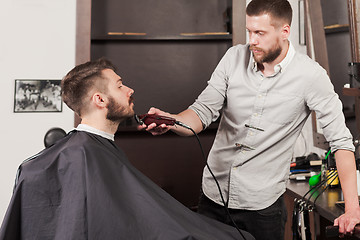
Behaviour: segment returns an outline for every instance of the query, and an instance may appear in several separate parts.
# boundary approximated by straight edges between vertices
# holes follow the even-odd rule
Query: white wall
[[[14,91],[14,79],[60,79],[75,65],[75,38],[76,0],[0,0],[0,27],[1,31],[0,46],[0,65],[1,99],[0,109],[1,113],[0,132],[0,148],[1,152],[0,165],[0,217],[1,223],[10,200],[16,172],[18,165],[26,158],[44,149],[43,138],[48,129],[55,127],[61,127],[67,132],[73,128],[74,114],[63,103],[63,111],[59,113],[13,113]]]

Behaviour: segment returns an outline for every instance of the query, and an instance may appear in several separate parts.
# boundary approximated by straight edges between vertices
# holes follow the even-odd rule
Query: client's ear
[[[106,95],[103,94],[98,92],[95,92],[92,97],[92,101],[97,107],[101,108],[105,108],[107,105],[107,100],[108,102]]]

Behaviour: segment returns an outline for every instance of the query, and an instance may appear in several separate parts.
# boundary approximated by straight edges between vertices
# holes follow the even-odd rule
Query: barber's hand
[[[158,125],[155,123],[151,123],[150,125],[146,125],[144,124],[137,127],[138,130],[145,130],[149,132],[153,135],[160,135],[165,133],[170,130],[173,126],[169,126],[165,124]],[[148,114],[155,114],[168,117],[173,117],[172,115],[159,109],[152,107],[151,107],[148,112]]]
[[[344,237],[344,235],[353,235],[353,234],[357,237],[359,237],[360,233],[356,232],[354,232],[354,229],[355,225],[360,223],[360,208],[358,207],[357,209],[351,210],[346,211],[346,212],[336,219],[334,221],[334,226],[338,226],[339,228],[339,235],[340,237]]]

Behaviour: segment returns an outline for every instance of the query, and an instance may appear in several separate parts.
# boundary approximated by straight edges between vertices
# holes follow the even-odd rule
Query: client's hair
[[[65,103],[76,113],[80,116],[82,111],[87,103],[86,98],[89,91],[95,85],[97,80],[102,80],[106,79],[102,75],[102,70],[106,69],[110,69],[115,71],[115,67],[110,61],[103,58],[101,58],[95,61],[90,61],[79,65],[72,69],[62,80],[61,84],[62,94],[62,98]]]

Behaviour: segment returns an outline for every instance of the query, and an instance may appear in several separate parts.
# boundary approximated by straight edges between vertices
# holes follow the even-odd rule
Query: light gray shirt
[[[229,208],[255,210],[263,209],[271,205],[285,192],[294,146],[303,126],[311,111],[314,110],[325,137],[329,142],[333,152],[339,149],[354,151],[350,131],[346,128],[345,121],[342,111],[342,104],[334,90],[326,71],[317,63],[305,55],[296,52],[291,44],[284,60],[274,68],[275,72],[272,76],[266,77],[258,70],[251,53],[246,45],[238,45],[230,48],[219,63],[208,82],[208,85],[195,102],[189,108],[195,111],[206,128],[222,114],[214,143],[208,157],[208,164],[218,180],[225,198],[228,202]],[[214,181],[207,168],[204,168],[202,187],[205,195],[217,203],[222,204],[218,190]]]

